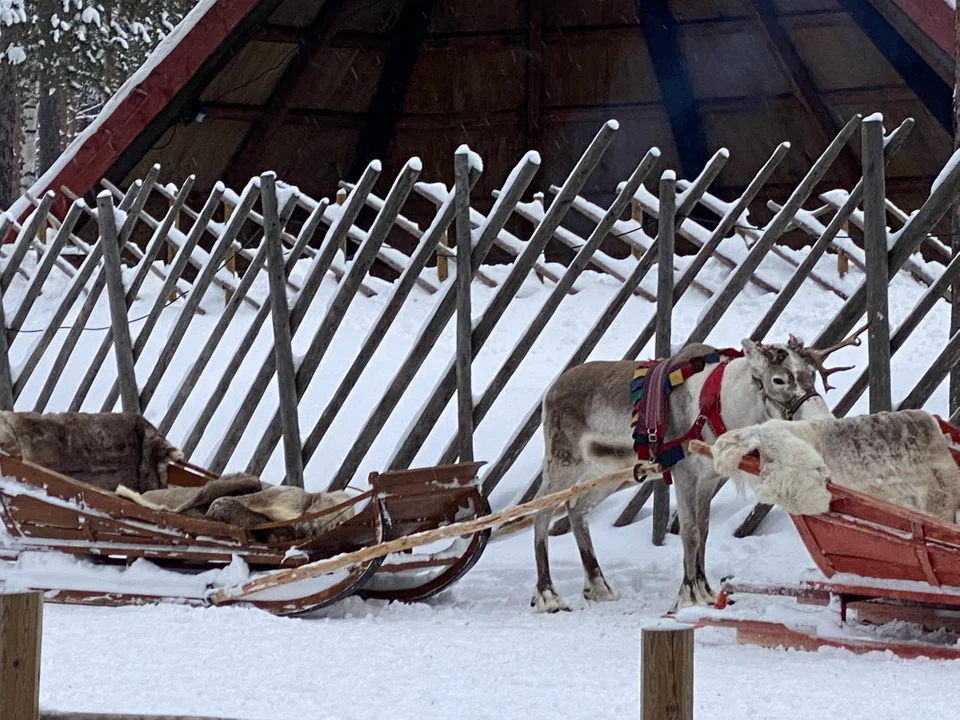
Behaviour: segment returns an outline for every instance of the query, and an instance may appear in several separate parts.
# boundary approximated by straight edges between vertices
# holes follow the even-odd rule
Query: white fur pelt
[[[828,511],[831,496],[825,485],[828,478],[834,483],[904,507],[933,515],[945,521],[954,522],[960,496],[960,472],[949,451],[949,445],[935,418],[919,409],[840,419],[830,418],[811,421],[772,421],[728,432],[717,440],[713,447],[714,464],[717,472],[732,478],[741,489],[745,479],[761,503],[779,505],[792,514],[819,514]],[[754,451],[760,454],[761,472],[758,476],[738,470],[741,457]]]

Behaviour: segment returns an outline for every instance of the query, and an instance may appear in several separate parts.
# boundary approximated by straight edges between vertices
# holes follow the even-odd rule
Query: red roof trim
[[[955,34],[954,11],[944,0],[891,0],[902,11],[952,59],[955,54]]]
[[[84,140],[67,163],[47,186],[33,187],[36,197],[51,189],[59,194],[60,186],[65,186],[81,196],[93,188],[117,160],[123,150],[129,146],[168,103],[185,85],[228,36],[241,20],[258,4],[259,0],[217,0],[196,23],[110,114],[96,131]],[[62,217],[70,201],[59,195],[55,208]],[[20,221],[33,210],[29,207]]]

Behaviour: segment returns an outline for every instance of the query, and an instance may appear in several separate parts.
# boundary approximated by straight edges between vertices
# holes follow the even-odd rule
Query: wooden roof
[[[145,174],[151,163],[162,163],[162,180],[180,183],[187,174],[197,174],[196,192],[207,192],[218,179],[236,188],[268,168],[315,197],[332,196],[340,179],[354,179],[369,159],[382,158],[385,177],[391,177],[411,155],[423,159],[422,180],[451,182],[453,150],[465,141],[485,159],[485,173],[475,194],[488,198],[527,148],[540,150],[544,162],[533,189],[561,181],[603,121],[615,117],[621,125],[615,147],[584,191],[604,203],[651,145],[663,150],[662,164],[692,178],[719,147],[729,148],[732,157],[713,187],[736,195],[783,139],[793,144],[764,197],[785,197],[845,121],[854,113],[883,112],[888,129],[909,115],[918,122],[907,145],[888,166],[888,196],[908,208],[918,207],[952,148],[953,11],[941,0],[487,0],[207,0],[201,17],[102,122],[100,129],[71,148],[61,170],[40,182],[55,190],[64,184],[82,195],[103,176],[122,184]],[[823,187],[850,187],[859,175],[859,148],[855,141],[834,166]]]

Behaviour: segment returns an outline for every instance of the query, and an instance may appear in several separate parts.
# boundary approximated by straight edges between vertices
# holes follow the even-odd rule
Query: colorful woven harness
[[[663,478],[668,485],[673,481],[668,469],[686,457],[686,443],[692,439],[702,439],[703,428],[708,422],[715,437],[727,432],[721,418],[720,393],[724,373],[728,360],[744,355],[736,349],[721,349],[687,361],[671,364],[669,360],[641,361],[636,367],[630,388],[633,411],[632,421],[634,448],[639,460],[657,462],[663,469]],[[703,371],[707,365],[719,363],[702,385],[699,402],[700,415],[688,431],[677,438],[664,442],[669,409],[669,398],[674,388],[680,385],[693,375]]]

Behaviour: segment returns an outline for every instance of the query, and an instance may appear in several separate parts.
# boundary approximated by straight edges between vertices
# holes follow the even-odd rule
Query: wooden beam
[[[528,0],[527,70],[526,99],[525,149],[539,149],[541,145],[541,124],[540,115],[542,88],[543,43],[542,36],[543,0]]]
[[[420,47],[428,28],[435,0],[405,0],[393,28],[390,47],[383,62],[383,66],[375,93],[368,108],[366,122],[358,140],[353,161],[345,179],[354,183],[372,160],[383,159],[394,131],[419,52]]]
[[[926,32],[917,25],[898,5],[894,0],[867,0],[870,4],[930,66],[945,83],[953,84],[955,66],[952,52],[947,52]],[[948,31],[952,36],[953,32],[952,26]]]
[[[327,0],[310,26],[306,35],[272,91],[266,103],[266,111],[254,121],[233,153],[223,174],[228,184],[242,184],[261,169],[255,165],[264,154],[268,143],[284,123],[290,110],[292,97],[298,83],[305,70],[315,62],[319,53],[329,42],[335,30],[335,22],[346,0]]]
[[[793,94],[813,121],[813,127],[819,136],[819,147],[826,147],[839,132],[842,126],[824,100],[811,74],[777,15],[776,8],[771,0],[751,0],[748,6],[762,32],[769,49],[789,81]],[[846,187],[852,188],[860,178],[859,164],[852,149],[848,144],[841,152],[836,167]]]
[[[953,86],[944,81],[877,9],[869,0],[839,0],[840,5],[847,11],[877,49],[895,69],[907,85],[911,87],[930,113],[952,138],[953,134]]]
[[[680,49],[678,25],[669,6],[668,0],[636,0],[637,15],[644,35],[663,103],[667,112],[683,175],[691,178],[697,176],[710,158],[705,134],[699,115],[699,109]]]

